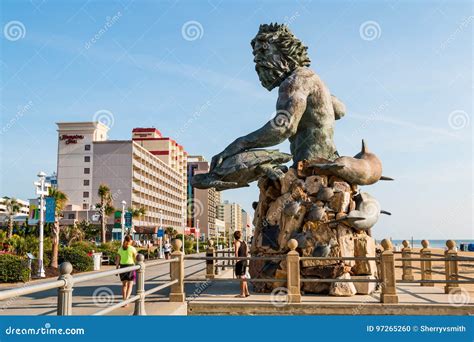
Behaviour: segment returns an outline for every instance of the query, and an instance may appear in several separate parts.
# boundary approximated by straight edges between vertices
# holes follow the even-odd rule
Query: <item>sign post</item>
[[[162,242],[164,234],[164,230],[163,227],[159,227],[157,234],[157,235],[159,239],[159,257],[162,258],[164,257],[163,252],[163,246]]]
[[[130,212],[126,212],[125,215],[125,228],[130,229],[132,228],[132,213]]]
[[[114,233],[117,234],[118,234],[118,230],[122,229],[121,228],[121,218],[122,214],[121,211],[115,211],[114,216]],[[112,234],[112,240],[114,240],[114,234]]]
[[[163,210],[160,210],[160,226],[158,231],[159,245],[159,258],[163,258],[164,257],[163,252],[162,239],[164,234],[163,223]],[[183,241],[183,247],[184,245],[184,239]]]

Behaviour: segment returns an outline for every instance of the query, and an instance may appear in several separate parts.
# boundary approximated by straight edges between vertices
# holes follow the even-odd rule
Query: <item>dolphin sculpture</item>
[[[309,165],[309,166],[322,171],[328,171],[329,173],[337,176],[352,184],[361,185],[368,185],[373,184],[380,180],[394,180],[389,177],[382,176],[382,164],[379,158],[373,153],[369,152],[364,140],[362,140],[362,147],[361,151],[353,157],[342,156],[336,159],[332,162],[322,163],[314,163]]]

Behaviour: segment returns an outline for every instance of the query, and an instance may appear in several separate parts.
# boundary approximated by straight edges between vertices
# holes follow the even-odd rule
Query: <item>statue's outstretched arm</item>
[[[279,95],[277,102],[275,116],[261,128],[245,136],[238,138],[227,147],[224,151],[213,157],[211,164],[211,169],[219,165],[225,158],[249,149],[267,147],[276,145],[284,141],[296,133],[299,122],[306,108],[306,104],[308,94],[302,87],[298,89],[293,82],[289,83],[285,82],[280,86]]]

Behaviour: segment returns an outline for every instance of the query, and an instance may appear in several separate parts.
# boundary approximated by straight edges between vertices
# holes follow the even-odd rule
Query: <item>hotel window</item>
[[[90,181],[86,179],[87,180],[83,180],[83,185],[85,186],[89,186],[90,185]]]
[[[84,168],[84,174],[90,174],[90,168]]]
[[[83,197],[85,198],[89,198],[89,192],[83,192]]]
[[[86,144],[85,147],[85,151],[90,151],[91,149],[91,145],[90,144]]]
[[[83,209],[86,210],[90,207],[89,206],[87,203],[83,203]]]
[[[68,219],[75,219],[75,214],[68,214]]]
[[[84,156],[84,162],[90,162],[90,156]]]

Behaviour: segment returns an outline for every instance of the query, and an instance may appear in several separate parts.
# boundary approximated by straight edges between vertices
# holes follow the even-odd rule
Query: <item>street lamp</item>
[[[122,245],[124,240],[125,234],[125,213],[126,201],[122,201],[121,203],[122,205],[121,222],[121,237]]]
[[[196,252],[199,253],[199,219],[196,220],[196,225],[195,234],[197,243],[196,248]]]
[[[160,236],[159,239],[159,257],[162,258],[164,257],[163,252],[162,240],[162,236]],[[160,209],[160,229],[162,230],[162,234],[164,234],[163,225],[163,211],[164,210]]]
[[[36,187],[36,193],[40,198],[40,203],[39,208],[40,212],[39,243],[38,268],[38,277],[45,278],[45,274],[43,262],[43,254],[44,232],[44,196],[48,194],[48,189],[52,184],[45,182],[46,177],[46,173],[42,171],[38,173],[39,181],[33,183]]]

